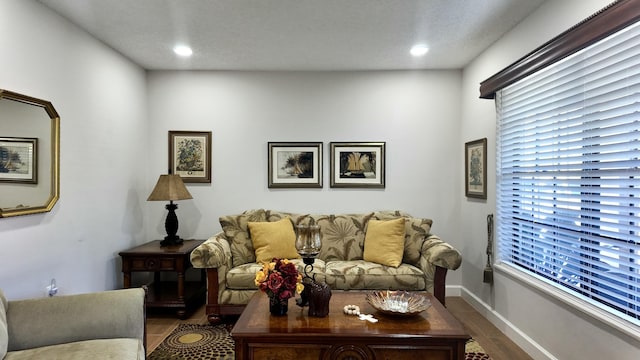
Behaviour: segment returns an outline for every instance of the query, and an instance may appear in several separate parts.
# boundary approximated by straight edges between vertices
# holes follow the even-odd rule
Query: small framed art
[[[468,197],[486,199],[487,197],[487,138],[476,140],[465,143],[465,195]]]
[[[322,142],[268,142],[268,188],[322,188],[322,158],[323,146]]]
[[[184,183],[211,183],[211,139],[212,133],[204,131],[169,131],[169,165],[170,173],[180,175]]]
[[[330,145],[331,162],[330,160],[330,187],[335,188],[385,188],[385,142],[332,142]]]
[[[0,137],[0,182],[7,182],[33,184],[37,184],[37,148],[38,138]]]

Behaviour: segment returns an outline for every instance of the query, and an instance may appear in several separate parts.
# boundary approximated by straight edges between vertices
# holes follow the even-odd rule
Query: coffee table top
[[[470,338],[461,323],[450,314],[443,305],[430,294],[425,293],[430,299],[433,306],[416,316],[396,316],[382,314],[369,305],[365,297],[367,291],[340,291],[334,290],[331,297],[328,316],[322,318],[307,316],[308,308],[303,309],[296,305],[294,300],[290,298],[287,316],[271,316],[269,312],[269,304],[267,295],[259,291],[254,294],[231,332],[234,337],[272,336],[303,337],[333,337],[337,335],[387,338],[391,337],[406,338],[433,338],[466,339]],[[358,305],[362,314],[373,314],[379,321],[374,323],[360,319],[356,316],[344,314],[343,309],[345,305]]]

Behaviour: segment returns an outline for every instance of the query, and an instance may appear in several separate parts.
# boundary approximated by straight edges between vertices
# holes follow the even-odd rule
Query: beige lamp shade
[[[187,189],[179,175],[173,175],[160,175],[156,185],[146,201],[163,201],[172,200],[170,201],[179,200],[192,199],[192,196]]]

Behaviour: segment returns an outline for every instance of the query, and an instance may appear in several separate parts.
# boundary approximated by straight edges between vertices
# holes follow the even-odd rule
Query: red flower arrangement
[[[304,288],[302,281],[302,276],[297,270],[296,266],[286,259],[281,259],[275,258],[269,263],[264,263],[263,268],[256,273],[255,283],[261,291],[265,292],[270,297],[276,297],[281,300],[285,300],[295,296],[295,293],[300,294]]]

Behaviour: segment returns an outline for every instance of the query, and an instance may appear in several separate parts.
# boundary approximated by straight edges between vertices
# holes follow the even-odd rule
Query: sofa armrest
[[[229,243],[222,231],[211,237],[195,249],[191,254],[190,260],[194,268],[199,268],[206,269],[207,297],[207,313],[209,316],[209,321],[213,323],[218,320],[211,312],[219,313],[219,305],[222,301],[222,295],[226,288],[226,278],[228,271],[232,269],[232,256]]]
[[[445,306],[445,286],[446,274],[448,270],[455,270],[460,266],[462,259],[461,255],[457,250],[447,243],[443,241],[436,235],[428,235],[423,242],[420,252],[421,253],[419,266],[425,274],[425,278],[427,290],[431,293]]]
[[[9,301],[6,315],[9,337],[8,350],[13,351],[51,345],[95,339],[134,338],[144,344],[145,338],[145,291],[141,288],[113,290],[94,293]]]
[[[422,256],[426,258],[429,263],[451,270],[456,270],[461,265],[462,259],[460,252],[449,244],[445,242],[435,235],[428,235],[422,245]]]
[[[232,256],[230,248],[230,244],[222,232],[219,232],[194,249],[190,256],[191,262],[194,268],[200,268],[204,269],[209,268],[216,268],[225,267],[231,270],[232,266]]]

